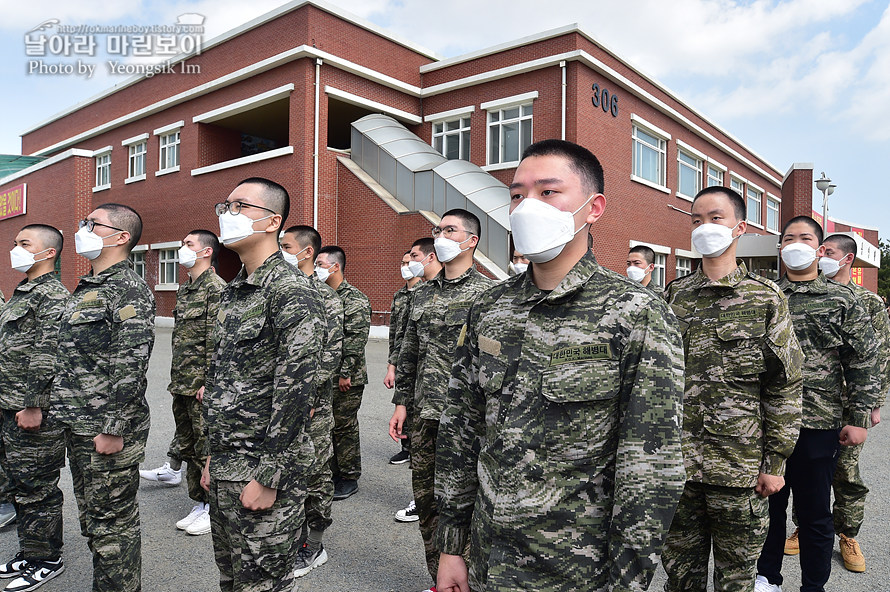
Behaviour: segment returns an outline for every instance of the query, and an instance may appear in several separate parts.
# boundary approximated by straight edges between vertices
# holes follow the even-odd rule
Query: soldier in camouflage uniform
[[[333,443],[333,456],[331,462],[334,485],[334,500],[346,499],[358,490],[357,482],[361,474],[361,456],[358,414],[367,377],[365,350],[369,334],[371,309],[368,297],[344,279],[346,260],[345,252],[339,246],[327,246],[320,249],[315,260],[316,274],[332,288],[341,299],[344,314],[342,352],[339,368],[331,381],[334,424],[332,435]]]
[[[786,486],[769,498],[770,528],[757,567],[758,574],[755,589],[759,592],[778,592],[782,583],[781,567],[785,539],[786,513],[790,492],[800,525],[800,560],[803,591],[822,591],[830,575],[834,532],[830,504],[831,487],[839,445],[852,446],[865,442],[873,408],[879,402],[882,379],[879,368],[874,332],[863,308],[850,288],[829,281],[819,272],[817,258],[824,254],[821,228],[811,217],[797,216],[786,223],[781,236],[781,255],[787,273],[778,283],[788,299],[794,329],[804,354],[801,433],[786,467]],[[849,411],[845,419],[843,395],[846,386]]]
[[[128,255],[141,236],[142,220],[130,207],[104,203],[83,220],[75,238],[76,251],[91,260],[92,273],[81,277],[65,308],[60,328],[58,357],[50,412],[65,430],[65,438],[82,533],[86,537],[93,556],[93,591],[133,592],[141,589],[141,540],[137,494],[139,482],[138,465],[143,459],[150,424],[149,409],[145,396],[147,367],[154,342],[155,301],[148,286],[129,266]]]
[[[410,449],[413,490],[428,570],[435,583],[437,575],[439,552],[434,540],[438,521],[438,513],[434,487],[436,443],[440,417],[443,411],[455,348],[470,305],[479,294],[495,283],[475,269],[473,256],[480,237],[481,227],[477,216],[465,210],[453,209],[443,215],[438,226],[434,228],[436,258],[445,266],[436,277],[420,285],[414,293],[396,367],[395,393],[393,399],[396,409],[390,423],[390,435],[403,435],[409,406],[413,404],[410,420]]]
[[[16,288],[9,302],[0,311],[0,351],[4,352],[4,360],[0,368],[0,407],[2,414],[0,429],[0,464],[9,480],[9,490],[18,514],[19,553],[10,561],[0,566],[0,577],[20,576],[6,587],[11,591],[32,590],[62,572],[62,517],[63,495],[58,486],[61,468],[65,462],[64,438],[55,418],[48,414],[58,343],[59,326],[69,293],[53,274],[55,263],[62,251],[64,237],[55,227],[33,224],[24,227],[17,235],[11,256],[13,268],[27,276]]]
[[[685,391],[683,405],[683,449],[687,481],[662,554],[668,579],[664,590],[671,592],[707,591],[708,565],[713,542],[715,591],[752,592],[756,575],[756,562],[766,537],[768,525],[768,496],[782,488],[785,464],[793,449],[800,429],[802,352],[794,333],[786,299],[774,282],[747,271],[744,263],[736,264],[736,239],[747,231],[745,201],[735,191],[724,187],[708,187],[697,194],[692,205],[692,243],[703,256],[699,270],[667,285],[666,298],[682,328],[685,355]]]
[[[626,262],[628,266],[626,272],[627,276],[633,280],[639,282],[643,287],[652,288],[658,288],[657,284],[650,286],[654,269],[655,253],[651,248],[645,245],[638,245],[631,248],[629,251]]]
[[[593,154],[578,145],[548,139],[527,148],[510,187],[512,199],[510,221],[516,248],[533,262],[527,271],[484,292],[473,304],[458,343],[446,404],[439,429],[436,459],[436,489],[440,515],[436,541],[442,552],[437,587],[440,592],[536,590],[542,592],[621,592],[646,590],[657,565],[662,542],[685,482],[681,448],[683,376],[682,343],[674,317],[663,300],[641,286],[598,265],[587,247],[584,229],[603,215],[603,171]],[[469,565],[459,556],[469,543]]]
[[[320,370],[317,374],[317,390],[309,430],[316,456],[307,484],[307,495],[305,505],[305,521],[302,529],[305,541],[300,548],[295,568],[295,577],[301,577],[313,569],[327,562],[329,556],[322,543],[323,533],[332,523],[331,513],[334,488],[330,462],[333,455],[332,432],[334,426],[331,383],[340,366],[343,336],[343,305],[338,295],[315,275],[313,262],[321,246],[321,238],[318,232],[310,226],[301,225],[288,228],[280,240],[283,257],[294,267],[298,274],[308,276],[322,299],[325,328]]]
[[[179,252],[179,263],[188,269],[189,280],[179,287],[173,312],[175,322],[172,335],[172,353],[171,380],[168,389],[172,396],[172,410],[176,428],[168,452],[169,462],[155,470],[140,470],[140,476],[145,479],[157,481],[173,475],[172,485],[179,484],[182,463],[187,462],[186,477],[189,497],[197,503],[186,517],[176,523],[176,527],[192,535],[201,535],[210,533],[209,506],[206,493],[200,485],[200,479],[204,464],[205,432],[202,404],[206,376],[214,349],[213,331],[218,313],[220,293],[227,283],[213,270],[220,244],[215,234],[206,230],[194,230],[185,237]]]
[[[238,254],[244,266],[222,293],[216,329],[216,346],[205,390],[208,458],[201,483],[209,492],[214,550],[222,591],[257,592],[278,592],[292,589],[300,529],[303,522],[307,480],[315,455],[308,432],[311,408],[316,396],[316,382],[324,329],[320,298],[308,278],[296,273],[284,260],[278,246],[278,234],[289,209],[289,196],[284,188],[268,179],[250,178],[241,182],[223,203],[217,205],[222,242]]]

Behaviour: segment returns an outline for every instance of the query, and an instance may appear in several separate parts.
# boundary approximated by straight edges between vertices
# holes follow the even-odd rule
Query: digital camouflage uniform
[[[244,268],[222,292],[216,328],[216,347],[205,391],[207,448],[210,458],[210,518],[215,557],[220,573],[220,587],[222,591],[265,592],[290,590],[293,585],[293,572],[304,515],[306,479],[315,454],[308,432],[310,410],[316,395],[316,384],[324,326],[320,297],[308,278],[295,272],[276,250],[249,276]],[[245,510],[238,497],[251,480],[277,490],[275,504],[266,511]]]
[[[388,342],[388,363],[397,367],[399,354],[407,325],[408,315],[411,305],[412,298],[415,290],[424,282],[420,281],[410,288],[406,285],[402,287],[394,294],[391,306],[389,335]],[[407,397],[406,405],[406,417],[403,427],[403,435],[407,436],[410,431],[411,421],[414,413],[413,397]],[[410,438],[404,438],[402,442],[403,448],[408,449]]]
[[[2,412],[2,426],[0,430],[0,462],[9,480],[11,501],[15,504],[18,517],[17,527],[19,547],[28,562],[37,563],[43,561],[54,562],[60,558],[62,549],[62,517],[63,495],[58,486],[61,468],[65,463],[65,446],[62,432],[49,410],[58,344],[59,325],[69,293],[51,272],[29,281],[24,279],[16,288],[9,302],[0,309],[0,349],[3,353],[3,362],[0,366],[0,408]],[[38,431],[27,431],[19,428],[14,414],[27,407],[40,407],[43,413],[42,423]]]
[[[393,403],[407,407],[413,403],[413,416],[410,422],[409,440],[412,475],[412,485],[428,570],[433,580],[437,578],[439,551],[434,541],[439,516],[435,494],[436,443],[440,417],[444,409],[456,344],[470,306],[477,296],[496,282],[483,275],[473,266],[454,279],[446,279],[444,269],[433,279],[420,285],[413,293],[413,297],[396,367],[396,379]]]
[[[834,498],[833,519],[836,532],[852,538],[857,537],[864,519],[865,501],[868,490],[862,479],[859,469],[859,458],[863,445],[842,447],[839,456],[833,484]],[[847,285],[852,289],[865,309],[878,340],[878,352],[883,378],[881,396],[876,406],[882,406],[890,383],[890,322],[887,311],[880,297],[872,291],[851,282]]]
[[[207,503],[207,494],[200,485],[201,474],[206,460],[204,453],[205,443],[205,430],[202,405],[196,398],[197,391],[205,384],[207,372],[214,349],[213,333],[219,308],[220,293],[227,283],[211,269],[207,269],[196,279],[191,279],[178,289],[173,314],[171,381],[167,389],[173,397],[172,408],[176,429],[168,453],[169,458],[187,463],[186,478],[190,498],[201,503]]]
[[[330,383],[340,367],[343,336],[343,306],[339,297],[326,283],[321,281],[314,274],[309,278],[321,297],[325,322],[324,345],[321,354],[321,364],[317,382],[317,392],[313,407],[315,411],[310,423],[309,431],[315,451],[315,461],[308,479],[305,509],[306,513],[306,523],[310,529],[323,531],[332,524],[331,512],[334,488],[330,463],[333,453],[332,435],[334,424]]]
[[[95,275],[83,276],[66,304],[60,327],[56,374],[50,412],[64,429],[75,495],[78,504],[81,529],[93,554],[93,591],[133,592],[141,589],[141,541],[137,493],[139,482],[138,465],[143,459],[150,424],[149,407],[145,398],[147,369],[154,341],[155,302],[148,285],[129,266],[128,261],[121,261]],[[100,434],[122,436],[124,444],[120,452],[108,455],[96,453],[93,438]]]
[[[754,491],[760,473],[784,477],[785,462],[793,450],[800,429],[802,353],[792,326],[786,298],[774,283],[748,271],[743,263],[726,276],[713,282],[700,269],[667,285],[665,296],[680,324],[685,353],[685,389],[683,405],[683,452],[687,481],[664,547],[663,560],[668,579],[664,590],[671,592],[707,591],[708,565],[713,542],[715,591],[753,591],[756,566],[768,529],[768,501]]]
[[[673,315],[663,300],[628,279],[600,266],[588,251],[551,293],[537,289],[526,272],[485,291],[473,305],[457,348],[446,408],[441,418],[436,459],[436,489],[440,514],[436,542],[442,553],[459,554],[469,541],[469,585],[473,591],[621,592],[646,590],[657,566],[661,547],[685,482],[681,445],[683,378],[682,342]]]
[[[344,318],[343,327],[342,354],[339,370],[333,377],[331,382],[334,425],[332,436],[333,442],[332,472],[334,481],[341,479],[358,480],[361,474],[361,457],[358,413],[367,379],[365,352],[371,321],[371,309],[368,297],[344,279],[335,290],[343,305]],[[346,392],[340,392],[338,385],[339,377],[351,379],[351,388]]]
[[[851,288],[829,281],[820,273],[815,280],[792,282],[784,275],[777,284],[787,297],[794,330],[804,355],[801,430],[800,438],[787,464],[785,488],[769,497],[770,528],[758,565],[758,572],[775,585],[782,585],[781,567],[786,532],[787,506],[790,492],[800,523],[799,543],[803,589],[822,589],[830,574],[834,535],[830,503],[830,487],[837,456],[837,435],[844,424],[864,428],[869,428],[871,410],[879,402],[882,379],[878,366],[876,342],[871,324]],[[843,394],[845,386],[848,392],[846,420]]]

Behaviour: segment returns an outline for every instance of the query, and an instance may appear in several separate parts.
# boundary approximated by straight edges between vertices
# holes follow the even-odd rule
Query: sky
[[[829,200],[829,216],[890,232],[890,0],[671,0],[548,0],[436,0],[337,0],[334,4],[444,58],[459,55],[573,23],[647,75],[655,79],[783,172],[796,162],[814,163],[816,178],[823,170],[838,187]],[[80,0],[43,0],[39,2],[6,3],[0,23],[0,80],[0,154],[21,154],[20,134],[67,108],[130,78],[103,67],[109,56],[82,57],[82,62],[98,64],[91,76],[45,72],[50,65],[77,63],[77,54],[40,57],[26,56],[25,36],[50,18],[64,25],[167,25],[186,13],[204,14],[204,39],[209,39],[286,3],[279,0],[136,0],[125,2],[100,2]],[[821,193],[814,188],[814,208],[821,212]],[[44,73],[30,63],[36,59],[43,61]]]

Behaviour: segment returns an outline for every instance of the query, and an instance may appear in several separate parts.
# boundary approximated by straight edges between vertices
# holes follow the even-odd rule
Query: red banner
[[[7,189],[0,192],[0,220],[14,217],[26,214],[26,183]]]

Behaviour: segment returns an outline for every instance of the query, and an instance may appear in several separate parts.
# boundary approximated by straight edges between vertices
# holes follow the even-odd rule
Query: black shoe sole
[[[334,501],[338,501],[346,499],[357,493],[358,489],[356,489],[352,491],[347,493],[334,494],[333,499]]]

